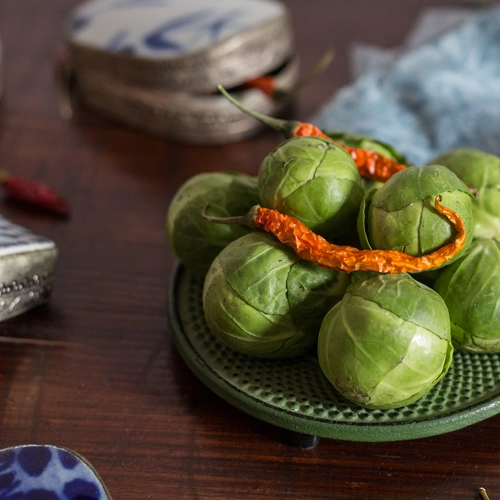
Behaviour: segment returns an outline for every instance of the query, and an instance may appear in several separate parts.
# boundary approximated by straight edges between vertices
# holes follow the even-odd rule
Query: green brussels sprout
[[[453,240],[456,232],[449,221],[435,210],[434,204],[437,194],[442,197],[442,205],[452,209],[463,219],[467,234],[465,246],[447,264],[463,255],[473,236],[472,196],[466,185],[448,168],[437,165],[417,167],[409,167],[392,176],[382,187],[367,196],[358,223],[358,229],[362,243],[368,248],[397,250],[413,256],[420,256],[434,251]]]
[[[318,357],[321,370],[336,389],[347,399],[368,408],[388,409],[403,406],[414,402],[425,394],[446,374],[452,361],[453,347],[451,341],[449,316],[445,303],[435,291],[415,280],[409,274],[382,275],[378,274],[363,280],[355,281],[349,286],[343,299],[330,310],[323,320],[318,340]]]
[[[447,167],[451,170],[469,187],[473,188],[477,193],[472,205],[474,220],[474,236],[500,239],[500,157],[474,149],[463,148],[448,152],[436,158],[433,162]]]
[[[286,141],[276,148],[265,158],[258,172],[258,187],[262,206],[273,209],[297,218],[311,229],[327,239],[333,239],[348,232],[354,227],[359,208],[364,192],[361,182],[361,177],[353,160],[344,149],[327,140],[316,137],[296,137]]]
[[[350,281],[349,274],[327,270],[307,261],[300,259],[294,252],[267,233],[255,232],[242,237],[228,245],[215,259],[206,276],[203,292],[204,313],[208,326],[217,338],[236,351],[257,357],[278,358],[294,357],[305,353],[316,343],[321,322],[325,314],[343,295]]]
[[[453,341],[456,347],[462,350],[473,352],[500,352],[500,244],[497,240],[485,238],[478,238],[473,241],[466,255],[446,268],[441,270],[433,286],[436,291],[442,296],[448,307],[451,321],[451,332]]]
[[[217,224],[209,222],[202,217],[202,212],[205,207],[208,215],[216,217],[225,217],[244,214],[259,203],[257,184],[257,179],[240,173],[217,172],[199,174],[191,178],[181,186],[174,196],[168,208],[166,224],[167,236],[177,257],[186,267],[199,276],[204,276],[213,260],[224,247],[232,241],[248,233],[250,229],[237,225]]]

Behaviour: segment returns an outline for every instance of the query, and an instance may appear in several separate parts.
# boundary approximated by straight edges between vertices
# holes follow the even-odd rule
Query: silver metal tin
[[[117,119],[133,127],[152,133],[191,143],[206,144],[220,144],[240,140],[250,136],[263,127],[260,122],[240,111],[223,96],[219,94],[209,95],[193,95],[181,92],[169,92],[158,90],[150,90],[140,87],[130,87],[110,78],[95,77],[91,72],[81,76],[78,84],[80,96],[89,107],[112,118]],[[251,109],[267,115],[274,115],[280,112],[284,104],[273,100],[258,89],[249,89],[235,92],[235,97],[246,106]],[[280,89],[289,90],[297,80],[298,72],[298,62],[295,58],[275,78]]]
[[[298,78],[298,60],[294,56],[293,36],[287,11],[283,4],[275,0],[94,0],[83,4],[72,13],[67,30],[69,53],[78,95],[90,108],[133,127],[183,141],[197,143],[226,143],[247,137],[263,126],[236,108],[217,92],[218,83],[227,88],[242,88],[249,80],[274,72],[279,90],[290,90]],[[275,115],[283,108],[283,102],[276,102],[260,90],[248,89],[238,91],[238,98],[249,107],[262,113]]]
[[[44,303],[50,298],[58,257],[58,250],[54,242],[36,234],[0,216],[0,321],[16,316]]]

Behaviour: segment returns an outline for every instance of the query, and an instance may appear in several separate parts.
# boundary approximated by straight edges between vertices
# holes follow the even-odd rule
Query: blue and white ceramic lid
[[[181,57],[185,55],[212,47],[236,35],[278,18],[283,17],[285,10],[282,4],[266,0],[94,0],[85,4],[76,10],[72,17],[71,30],[72,39],[76,43],[112,53],[124,53],[151,59],[168,59]]]
[[[67,29],[67,36],[76,72],[90,71],[110,75],[124,83],[186,92],[213,91],[219,82],[225,86],[234,86],[278,68],[293,52],[292,33],[286,7],[276,0],[92,0],[81,5],[72,12]]]
[[[43,250],[54,249],[56,246],[53,241],[34,233],[28,229],[14,223],[0,215],[0,257],[16,254],[34,252]]]

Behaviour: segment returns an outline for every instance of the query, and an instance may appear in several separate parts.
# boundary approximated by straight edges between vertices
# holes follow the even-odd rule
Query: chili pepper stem
[[[283,102],[291,98],[295,94],[324,72],[335,56],[335,51],[333,48],[329,48],[316,65],[315,67],[299,79],[295,83],[290,89],[286,90],[278,87],[274,87],[276,81],[274,77],[270,77],[269,81],[266,77],[254,79],[254,85],[249,85],[259,88],[276,101]]]
[[[290,95],[295,93],[307,85],[318,76],[325,71],[328,66],[329,66],[335,55],[335,51],[333,47],[330,47],[323,56],[318,63],[312,70],[297,81],[292,87],[289,92],[289,96]]]
[[[219,217],[209,216],[206,212],[210,205],[206,204],[203,209],[201,213],[202,216],[206,221],[221,224],[235,224],[249,227],[253,229],[257,227],[255,223],[255,219],[257,215],[258,209],[261,208],[257,205],[251,208],[249,212],[245,215],[241,216],[223,217]]]
[[[11,173],[10,175],[6,170],[2,169],[0,169],[0,184],[3,184],[7,179],[11,177]]]
[[[219,84],[218,89],[230,102],[243,112],[248,115],[253,117],[262,123],[284,134],[288,138],[294,136],[294,131],[302,124],[299,122],[280,119],[268,116],[252,110],[246,107],[227,92],[223,86]]]
[[[55,67],[56,78],[59,85],[59,113],[62,119],[67,120],[71,119],[73,115],[73,109],[71,99],[71,90],[74,73],[69,54],[65,49],[61,49],[57,57]]]
[[[479,491],[481,495],[484,500],[489,500],[489,497],[485,489],[481,487],[480,489],[479,487]]]

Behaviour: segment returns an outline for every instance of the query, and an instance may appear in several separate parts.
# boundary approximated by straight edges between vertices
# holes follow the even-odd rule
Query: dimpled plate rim
[[[308,435],[340,440],[372,442],[399,441],[429,437],[454,431],[490,418],[500,412],[500,354],[474,354],[456,351],[452,365],[447,375],[420,400],[410,405],[392,410],[370,410],[351,403],[337,393],[321,372],[315,356],[304,356],[295,360],[263,360],[236,353],[218,341],[210,332],[203,317],[202,296],[203,280],[193,275],[178,263],[171,279],[167,303],[168,317],[174,343],[190,370],[211,390],[232,405],[258,419],[288,430]]]

